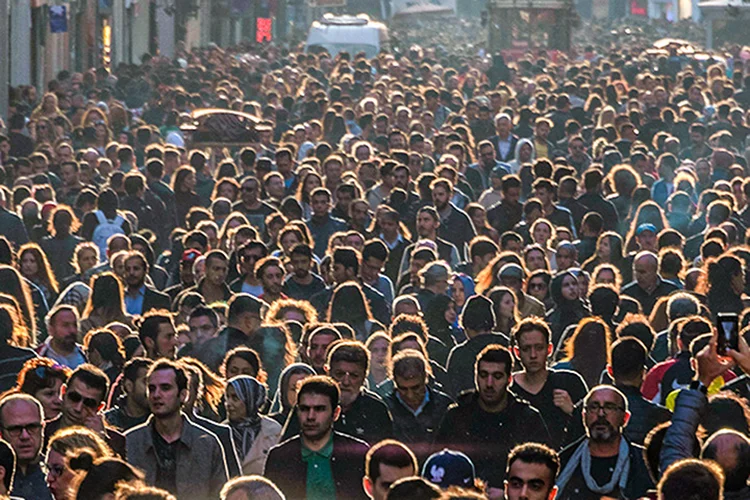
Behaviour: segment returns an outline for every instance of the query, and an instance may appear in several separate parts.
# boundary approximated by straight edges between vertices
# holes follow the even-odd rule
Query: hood
[[[514,161],[518,163],[519,161],[519,153],[522,146],[526,144],[530,145],[532,150],[531,157],[529,162],[533,162],[536,158],[536,154],[535,147],[532,140],[524,138],[519,140],[516,145],[515,152]]]

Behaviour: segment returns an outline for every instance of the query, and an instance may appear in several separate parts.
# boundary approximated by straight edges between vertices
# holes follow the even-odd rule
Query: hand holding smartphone
[[[733,313],[718,313],[716,323],[716,327],[718,332],[717,353],[722,356],[726,355],[728,349],[739,351],[739,318],[737,314]]]

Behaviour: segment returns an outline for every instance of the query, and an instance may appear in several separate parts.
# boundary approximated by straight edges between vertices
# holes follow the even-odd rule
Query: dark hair
[[[333,263],[342,264],[345,269],[352,269],[355,275],[359,275],[359,269],[361,258],[360,254],[356,249],[348,247],[339,247],[334,250],[333,255]]]
[[[128,361],[124,366],[122,370],[123,380],[129,380],[134,383],[138,377],[138,372],[143,369],[147,370],[153,365],[153,361],[147,358],[141,357],[137,357]]]
[[[734,446],[734,453],[736,453],[736,459],[732,468],[723,467],[723,471],[725,475],[724,487],[727,492],[734,492],[742,490],[746,485],[747,479],[750,474],[750,442],[745,435],[735,430],[722,430],[708,438],[706,443],[701,452],[701,458],[711,460],[717,460],[720,447],[716,445],[714,437],[728,434],[736,436],[736,442]]]
[[[537,443],[524,443],[513,448],[508,455],[506,473],[509,472],[514,462],[518,460],[525,463],[543,465],[549,469],[551,473],[551,480],[550,487],[554,485],[555,479],[560,467],[560,461],[557,452],[545,445]]]
[[[239,293],[231,297],[228,303],[227,322],[231,323],[241,315],[247,313],[252,313],[261,315],[265,303],[261,300],[247,293]]]
[[[512,337],[517,345],[519,344],[520,338],[523,334],[532,331],[537,331],[543,334],[547,343],[549,343],[551,338],[551,331],[547,323],[543,319],[535,317],[530,317],[522,320],[516,325],[512,332]]]
[[[145,349],[146,346],[145,338],[151,339],[155,344],[157,339],[160,325],[167,323],[173,324],[172,314],[166,310],[153,310],[146,313],[143,317],[139,325],[139,337]]]
[[[74,470],[86,472],[77,481],[73,488],[75,500],[82,500],[97,499],[106,494],[116,492],[119,483],[126,483],[138,480],[143,480],[144,476],[142,472],[120,458],[110,457],[105,457],[97,459],[88,450],[84,450],[69,459],[69,467]]]
[[[240,358],[252,366],[255,372],[254,378],[259,379],[258,375],[262,372],[264,372],[262,362],[257,352],[249,347],[241,346],[233,349],[226,353],[226,354],[219,370],[219,374],[226,375],[226,369],[233,358]]]
[[[64,385],[68,380],[72,371],[67,367],[59,364],[49,358],[41,357],[35,357],[26,361],[18,375],[16,387],[22,392],[33,396],[40,390],[54,387],[57,380],[61,380]]]
[[[634,337],[624,337],[617,340],[611,347],[610,360],[610,365],[612,369],[612,375],[615,380],[632,380],[642,375],[648,354],[646,347],[641,341]]]
[[[341,361],[348,362],[359,365],[363,368],[366,374],[369,370],[369,365],[370,361],[369,352],[365,346],[361,342],[353,340],[345,340],[334,344],[329,351],[327,357],[327,364],[329,368],[335,363]]]
[[[98,352],[104,361],[111,362],[113,366],[119,370],[122,370],[125,360],[125,353],[121,339],[108,329],[104,328],[89,332],[84,338],[84,345],[88,352],[95,350]]]
[[[16,454],[10,444],[5,441],[0,439],[0,465],[5,471],[5,473],[3,481],[6,491],[10,492],[13,488],[13,482],[15,474],[16,464]]]
[[[363,248],[362,255],[362,259],[365,260],[369,259],[371,257],[383,262],[387,260],[389,253],[388,249],[384,243],[379,239],[373,239],[366,242]]]
[[[719,500],[723,498],[723,491],[724,475],[722,470],[714,461],[691,459],[678,460],[668,467],[664,473],[658,485],[658,494],[660,499],[665,500]]]
[[[442,497],[442,492],[438,487],[421,477],[406,477],[395,482],[390,488],[386,496],[386,500],[427,500],[438,499]]]
[[[202,317],[208,317],[213,327],[216,328],[219,324],[219,318],[216,312],[210,307],[201,304],[196,307],[190,314],[188,320],[195,318]]]
[[[304,243],[296,243],[290,252],[290,257],[293,255],[300,255],[306,257],[311,260],[313,259],[313,253],[312,249],[308,244]]]
[[[179,392],[188,389],[188,376],[186,370],[179,364],[173,361],[165,359],[160,359],[152,364],[146,377],[149,378],[157,371],[164,370],[174,370],[176,383]]]
[[[378,443],[368,450],[365,460],[365,474],[374,484],[380,474],[380,465],[382,464],[399,468],[404,468],[412,466],[415,473],[419,470],[417,460],[414,454],[407,446],[400,442],[393,439],[386,439]]]
[[[348,281],[337,286],[334,291],[330,301],[327,313],[327,318],[330,323],[340,322],[344,322],[352,326],[357,326],[362,325],[365,321],[374,319],[367,300],[360,285],[353,281]]]
[[[475,370],[475,375],[479,370],[479,366],[481,362],[504,364],[506,375],[510,376],[513,364],[511,355],[509,350],[501,345],[492,344],[485,347],[476,357]]]
[[[339,406],[340,396],[340,390],[338,384],[331,377],[320,375],[307,378],[302,381],[298,390],[297,396],[298,398],[298,404],[304,394],[316,394],[325,396],[329,398],[333,411]]]
[[[80,365],[71,373],[66,386],[70,387],[75,380],[79,380],[86,385],[97,390],[101,391],[100,401],[104,401],[107,395],[109,387],[109,379],[103,371],[97,367],[88,363]]]

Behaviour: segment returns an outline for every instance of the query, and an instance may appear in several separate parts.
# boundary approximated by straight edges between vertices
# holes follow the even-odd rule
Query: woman
[[[528,272],[530,273],[540,269],[550,271],[550,263],[547,256],[546,250],[540,244],[533,244],[527,246],[524,250],[523,254],[524,260],[524,264]]]
[[[458,319],[468,298],[476,294],[475,285],[474,281],[471,277],[464,273],[454,274],[449,293],[456,305],[456,311],[457,319],[453,326],[459,336],[457,338],[465,339],[465,335],[461,327]]]
[[[576,328],[573,334],[565,344],[566,357],[560,362],[554,365],[554,369],[565,369],[572,370],[581,375],[588,387],[593,387],[599,384],[602,373],[607,367],[610,342],[610,330],[608,326],[601,318],[591,317],[583,320]]]
[[[300,183],[296,194],[296,198],[301,204],[303,212],[303,219],[308,220],[312,215],[311,200],[310,195],[313,190],[323,185],[323,180],[320,174],[311,170],[308,174],[306,174]]]
[[[281,374],[272,406],[272,413],[268,416],[283,426],[286,422],[290,413],[295,406],[297,401],[297,389],[301,381],[316,374],[315,370],[310,366],[304,363],[295,363],[285,368]]]
[[[63,114],[59,108],[57,96],[51,92],[47,92],[43,97],[39,105],[31,112],[31,119],[36,121],[41,118],[47,118],[52,119],[58,116],[62,116]]]
[[[439,294],[430,299],[424,311],[424,318],[430,335],[438,339],[450,349],[457,343],[458,336],[452,325],[457,321],[457,309],[455,301],[447,295]]]
[[[44,237],[41,241],[41,248],[48,257],[54,274],[58,281],[61,282],[75,273],[73,258],[78,244],[83,243],[83,239],[73,234],[79,230],[80,223],[70,207],[61,204],[53,211],[48,229],[50,236]]]
[[[58,284],[45,253],[41,249],[36,243],[27,243],[19,248],[18,261],[18,266],[22,276],[38,287],[42,292],[47,303],[53,305],[59,293]]]
[[[18,376],[16,388],[18,392],[30,395],[40,402],[44,410],[45,421],[53,420],[59,416],[62,409],[61,388],[67,381],[72,371],[68,368],[58,364],[48,358],[39,358],[35,357],[25,362]]]
[[[621,236],[615,232],[608,231],[603,233],[598,237],[594,254],[582,264],[582,269],[590,273],[600,264],[610,264],[616,267],[620,271],[623,267],[627,265],[623,253],[623,241]]]
[[[195,190],[197,183],[196,171],[193,167],[185,165],[178,168],[174,174],[172,188],[175,194],[175,201],[177,216],[177,221],[184,227],[187,215],[191,208],[201,206],[201,202],[199,197]]]
[[[106,329],[92,330],[84,337],[84,347],[87,353],[87,357],[89,362],[103,371],[109,379],[111,384],[113,384],[122,371],[125,361],[125,351],[122,342],[118,336]]]
[[[243,475],[258,474],[262,475],[269,450],[278,443],[282,430],[282,426],[274,420],[259,413],[266,401],[266,387],[256,379],[244,375],[240,375],[229,380],[225,394],[225,405],[227,412],[227,423],[231,429],[235,446],[241,458]]]
[[[237,201],[240,190],[240,186],[237,180],[233,178],[222,178],[216,183],[211,199],[215,200],[219,198],[225,198],[233,203]]]
[[[113,322],[122,323],[134,329],[134,317],[126,313],[124,302],[124,295],[121,281],[111,272],[105,272],[93,278],[90,294],[79,326],[79,330],[82,337],[92,330],[104,327]]]
[[[78,474],[69,466],[69,458],[84,450],[90,451],[96,459],[113,457],[113,453],[102,437],[94,431],[83,427],[74,426],[59,430],[50,438],[45,465],[47,472],[46,482],[54,500],[73,500],[72,484]]]
[[[43,295],[39,289],[35,287],[36,297],[39,304],[35,303],[30,286],[16,269],[10,266],[4,265],[0,265],[0,295],[6,295],[11,297],[16,301],[16,305],[20,308],[21,316],[17,323],[19,326],[25,326],[28,333],[28,343],[23,347],[36,345],[37,322],[37,317],[40,317],[40,325],[43,324],[44,316],[48,311]]]
[[[486,211],[485,207],[477,203],[469,203],[465,208],[466,213],[471,218],[478,235],[485,236],[489,238],[496,243],[499,243],[499,236],[498,231],[489,224],[487,220]]]
[[[741,314],[744,309],[745,268],[742,261],[737,256],[730,254],[725,254],[717,258],[707,261],[702,287],[706,293],[708,309],[715,320],[718,313],[730,313]]]
[[[369,305],[361,289],[360,285],[354,282],[347,282],[340,285],[335,289],[328,309],[327,320],[330,323],[342,322],[347,324],[353,328],[356,335],[356,339],[364,342],[375,331],[381,331],[385,328],[373,318]]]
[[[263,368],[262,362],[256,351],[247,347],[241,346],[231,350],[227,353],[221,366],[219,372],[225,380],[241,375],[245,375],[253,377],[262,383],[266,383],[267,374]]]
[[[0,374],[0,393],[11,389],[16,383],[16,376],[28,360],[37,358],[36,353],[29,348],[29,335],[27,330],[23,327],[15,308],[8,304],[0,304],[0,362],[2,362],[3,370]]]
[[[76,500],[112,500],[113,496],[123,485],[137,483],[144,481],[144,474],[138,469],[119,458],[113,457],[96,458],[91,452],[85,450],[68,459],[71,470],[79,472],[78,476],[72,483],[72,494],[70,498]]]
[[[535,221],[531,226],[530,231],[530,235],[534,243],[540,246],[545,250],[547,259],[549,263],[551,271],[557,271],[556,252],[552,247],[552,243],[556,240],[557,235],[554,227],[547,219],[541,218]]]
[[[570,271],[564,271],[554,276],[550,285],[550,293],[555,307],[546,314],[546,320],[550,326],[552,336],[551,343],[556,346],[560,338],[567,327],[578,322],[590,314],[583,301],[579,297],[579,284],[575,274]]]
[[[600,264],[592,271],[592,279],[594,284],[604,284],[613,285],[616,290],[620,290],[622,283],[622,278],[618,269],[614,266],[610,264]]]
[[[368,386],[373,389],[388,378],[388,352],[391,340],[384,332],[377,332],[369,337],[365,346],[370,354],[370,363],[368,376],[367,378]]]
[[[503,286],[498,286],[491,290],[488,297],[492,302],[496,318],[496,326],[495,331],[501,333],[510,338],[512,330],[519,320],[519,315],[517,307],[517,300],[514,291],[507,287]]]
[[[549,292],[549,287],[552,277],[548,271],[542,269],[532,272],[526,282],[526,288],[525,293],[535,298],[544,304],[547,310],[554,307]]]

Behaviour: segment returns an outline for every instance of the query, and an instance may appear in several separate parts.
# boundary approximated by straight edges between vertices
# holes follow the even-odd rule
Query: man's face
[[[180,391],[177,386],[175,370],[170,369],[155,370],[151,375],[148,380],[147,392],[149,405],[151,412],[156,418],[163,418],[175,415],[180,411],[183,402],[187,397],[187,389]]]
[[[352,272],[341,263],[334,263],[332,267],[332,276],[335,283],[339,284],[344,282],[354,277]]]
[[[362,227],[366,225],[369,214],[369,206],[365,203],[360,201],[355,203],[351,207],[351,223],[356,227]]]
[[[284,271],[278,266],[268,266],[263,272],[261,279],[264,292],[275,296],[281,293],[284,275]]]
[[[422,238],[427,238],[432,237],[437,228],[437,221],[429,213],[423,212],[418,215],[417,222],[417,231],[421,239]]]
[[[78,173],[73,166],[69,164],[64,164],[61,169],[61,174],[63,182],[65,186],[72,186],[78,184]]]
[[[690,139],[693,145],[695,146],[699,146],[703,144],[705,139],[705,136],[700,132],[696,131],[692,131],[691,133],[690,131]]]
[[[291,159],[288,155],[284,154],[276,159],[277,168],[280,173],[285,174],[291,172],[293,165]]]
[[[228,272],[228,264],[223,259],[213,258],[207,261],[205,278],[212,286],[221,286],[226,280]]]
[[[7,404],[3,410],[1,434],[3,439],[9,443],[15,452],[18,462],[27,464],[33,462],[39,457],[43,440],[43,422],[37,406],[29,402],[23,401],[17,401]]]
[[[372,500],[385,500],[392,484],[401,479],[415,475],[416,473],[413,466],[399,467],[381,463],[379,466],[379,475],[378,477],[372,486],[370,493]]]
[[[506,189],[504,192],[504,202],[509,204],[514,205],[518,204],[519,198],[520,200],[521,189],[516,187]]]
[[[307,277],[310,271],[311,263],[311,259],[305,255],[297,254],[292,254],[290,259],[293,270],[296,277],[301,279]]]
[[[278,176],[274,176],[270,178],[266,184],[266,191],[269,196],[280,200],[284,197],[285,191],[285,185],[282,179]]]
[[[394,185],[398,188],[408,190],[409,182],[409,174],[407,169],[400,168],[395,171],[393,175]]]
[[[496,121],[496,126],[497,134],[502,137],[506,137],[510,133],[511,125],[510,121],[506,118],[502,118]]]
[[[241,196],[243,203],[250,205],[255,204],[258,198],[258,184],[255,180],[250,180],[243,183],[241,187]]]
[[[536,127],[536,136],[541,139],[546,140],[548,136],[550,131],[550,127],[548,123],[544,121],[539,123]]]
[[[504,363],[480,362],[477,368],[476,381],[480,398],[486,405],[491,406],[497,405],[505,398],[510,380]]]
[[[332,408],[330,399],[325,395],[310,393],[300,395],[297,404],[297,413],[302,434],[306,438],[310,440],[317,440],[325,436],[332,428],[337,415],[337,409]]]
[[[641,287],[647,289],[651,288],[657,282],[657,266],[652,258],[641,258],[634,263],[634,272],[636,280]]]
[[[310,360],[313,367],[318,371],[322,370],[326,361],[326,355],[328,346],[335,340],[335,336],[325,333],[321,333],[314,336],[310,341],[307,352],[308,357]]]
[[[137,258],[133,257],[125,261],[125,281],[130,288],[140,288],[144,283],[146,272],[145,267],[141,258]]]
[[[72,424],[85,426],[87,419],[96,414],[99,410],[104,397],[101,390],[89,386],[79,379],[76,378],[65,388],[63,397],[62,414]]]
[[[330,208],[330,201],[326,195],[317,195],[312,197],[311,203],[311,207],[314,215],[318,217],[326,216],[329,212]]]
[[[528,463],[516,458],[508,472],[505,482],[505,495],[507,500],[551,500],[554,498],[556,491],[551,471],[545,464],[537,463]]]
[[[49,335],[62,345],[68,349],[73,349],[77,341],[78,329],[78,322],[74,312],[67,310],[62,310],[55,315],[54,319],[50,322]]]
[[[366,259],[363,259],[360,269],[361,276],[364,281],[368,283],[374,283],[378,278],[380,272],[383,266],[384,262],[374,257],[371,256]]]
[[[489,145],[485,145],[479,151],[480,155],[480,159],[483,165],[495,165],[495,151],[493,146]]]
[[[579,140],[574,140],[569,145],[569,152],[574,158],[578,158],[582,157],[585,151],[585,147],[583,142]]]
[[[557,252],[556,259],[558,270],[565,270],[572,267],[575,263],[575,255],[573,251],[569,249],[561,249]]]
[[[394,376],[394,383],[396,391],[407,406],[413,410],[416,410],[424,401],[426,390],[426,379],[423,377],[406,378],[398,376]]]
[[[242,274],[252,274],[256,263],[259,260],[263,257],[263,253],[261,248],[254,248],[250,249],[246,249],[243,254],[241,260],[241,270]]]
[[[523,163],[527,163],[531,161],[532,153],[532,146],[527,143],[520,148],[519,153],[519,162],[523,164]]]
[[[640,234],[636,236],[636,240],[641,250],[646,250],[654,252],[658,250],[657,247],[658,241],[657,237],[655,233],[649,230],[645,230]]]
[[[208,316],[198,316],[196,317],[192,317],[188,322],[190,330],[190,335],[195,347],[202,345],[207,340],[214,337],[217,329],[212,323]]]
[[[538,187],[534,191],[536,196],[540,201],[545,206],[552,201],[552,193],[545,188]]]
[[[623,428],[628,420],[629,414],[625,412],[624,403],[618,393],[609,389],[600,389],[595,392],[589,397],[583,412],[583,416],[588,436],[593,442],[602,443],[611,443],[617,440],[620,436]]]
[[[162,358],[173,359],[175,358],[175,354],[177,342],[176,332],[174,327],[171,322],[164,322],[159,325],[158,333],[156,338],[155,353],[155,358]]]
[[[125,379],[125,385],[128,398],[132,398],[138,407],[147,410],[149,409],[147,394],[147,375],[148,371],[147,368],[141,368],[138,372],[135,381],[130,381]]]
[[[523,367],[527,373],[537,373],[546,369],[547,358],[549,354],[549,343],[546,341],[542,332],[536,331],[527,331],[521,335],[518,341],[517,354]]]
[[[325,170],[326,180],[327,184],[333,183],[337,183],[340,179],[343,166],[340,161],[331,161],[326,164]]]
[[[366,372],[364,368],[358,364],[345,361],[337,361],[330,366],[330,376],[339,384],[341,392],[341,402],[342,406],[346,407],[352,404],[358,397],[366,376]]]

